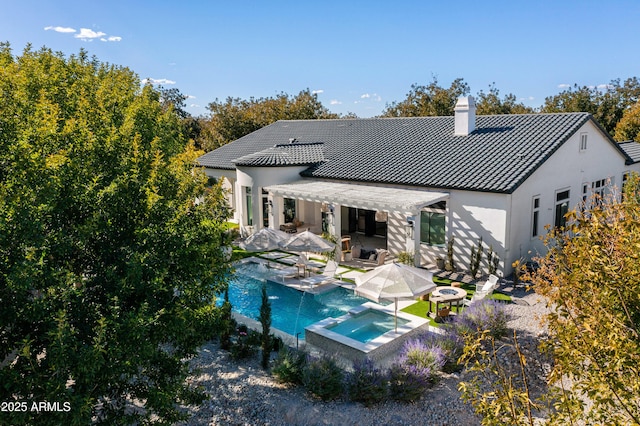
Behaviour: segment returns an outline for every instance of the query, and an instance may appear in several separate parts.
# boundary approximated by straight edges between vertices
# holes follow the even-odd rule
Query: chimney
[[[475,128],[476,112],[476,107],[474,99],[472,96],[459,98],[454,109],[455,113],[455,136],[466,136],[473,132]]]

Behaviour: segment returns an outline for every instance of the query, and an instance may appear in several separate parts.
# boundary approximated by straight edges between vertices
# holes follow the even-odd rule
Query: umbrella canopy
[[[285,242],[280,245],[281,248],[292,251],[301,252],[327,252],[335,249],[335,245],[308,230],[295,235]]]
[[[397,263],[390,263],[376,268],[355,278],[356,286],[355,293],[374,300],[387,299],[395,300],[396,326],[397,332],[397,301],[400,299],[412,299],[431,292],[437,288],[433,280],[433,273],[422,269]]]
[[[270,228],[263,228],[247,238],[241,243],[239,245],[243,250],[254,252],[267,251],[280,248],[280,244],[288,240],[290,236],[284,232]]]

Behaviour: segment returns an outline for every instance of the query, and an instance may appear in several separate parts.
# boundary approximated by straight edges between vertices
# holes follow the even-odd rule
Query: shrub
[[[271,305],[268,298],[266,284],[263,282],[262,289],[261,305],[259,318],[262,328],[261,338],[260,344],[262,351],[261,364],[264,369],[268,368],[272,344],[272,339],[270,333],[270,329],[272,320],[271,315]]]
[[[284,345],[281,345],[277,357],[274,361],[272,372],[277,379],[282,383],[303,384],[303,371],[307,360],[306,355],[302,352],[297,350],[291,349]]]
[[[431,380],[433,373],[441,370],[445,362],[445,355],[443,350],[436,345],[429,345],[419,339],[413,339],[406,342],[404,345],[399,358],[399,362],[416,368],[423,371],[421,374]]]
[[[389,369],[389,388],[391,397],[397,401],[412,402],[418,400],[424,392],[431,384],[431,379],[430,374],[427,378],[423,375],[424,371],[413,366],[396,363]]]
[[[303,371],[303,384],[310,393],[324,401],[333,400],[341,396],[343,392],[343,384],[344,374],[342,370],[337,364],[333,358],[324,356],[318,359],[309,360]]]
[[[479,270],[483,254],[482,237],[479,238],[477,250],[473,245],[471,249],[470,264],[470,272],[472,277],[475,278]]]
[[[445,334],[433,333],[427,334],[423,339],[426,345],[438,347],[442,350],[444,357],[444,363],[441,370],[448,373],[459,371],[463,369],[463,365],[459,364],[458,361],[462,355],[464,348],[464,338],[457,333],[455,328],[449,322],[442,327],[446,332]]]
[[[257,332],[249,331],[245,325],[240,325],[237,330],[237,334],[231,343],[230,352],[231,357],[236,360],[245,359],[253,355],[256,351],[255,341],[257,336]]]
[[[371,360],[365,359],[366,360],[354,362],[353,367],[354,371],[347,378],[346,386],[348,394],[351,400],[361,402],[366,406],[371,406],[384,400],[387,394],[389,379],[387,374],[376,368]]]
[[[505,336],[508,331],[507,324],[509,317],[504,308],[503,304],[497,301],[490,299],[484,299],[473,304],[464,310],[461,314],[457,315],[452,326],[458,334],[473,333],[488,330],[490,335],[495,338],[499,338]]]
[[[403,252],[398,253],[397,258],[399,263],[412,266],[414,265],[414,258],[415,256],[413,252],[401,251]]]

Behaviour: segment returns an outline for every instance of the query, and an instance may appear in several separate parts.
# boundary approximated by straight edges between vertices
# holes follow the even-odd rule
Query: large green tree
[[[306,88],[295,96],[282,93],[274,97],[242,99],[229,97],[224,101],[215,100],[207,106],[212,115],[200,121],[200,134],[196,141],[201,148],[208,151],[240,138],[256,130],[280,120],[326,119],[339,118],[339,115],[331,113],[318,99],[317,95]]]
[[[640,81],[634,77],[626,79],[622,84],[619,79],[613,80],[604,87],[595,87],[574,85],[553,96],[547,97],[540,111],[544,113],[571,112],[588,112],[613,136],[617,125],[628,110],[640,100]]]
[[[388,105],[381,115],[384,117],[409,117],[432,116],[445,116],[454,115],[454,108],[458,98],[469,94],[470,89],[467,83],[461,78],[455,79],[448,88],[440,86],[436,77],[433,77],[432,81],[427,85],[423,85],[413,84],[405,99],[399,102],[394,102]]]
[[[489,85],[489,92],[487,93],[481,90],[477,95],[476,102],[477,107],[476,114],[481,115],[512,114],[518,114],[535,113],[534,109],[526,106],[522,103],[517,101],[516,95],[510,93],[501,98],[499,91],[494,84]]]
[[[1,412],[1,424],[127,424],[149,418],[171,424],[181,417],[176,403],[196,403],[203,396],[185,384],[186,362],[209,332],[218,310],[213,305],[215,293],[225,288],[228,267],[219,248],[223,239],[224,201],[219,187],[206,191],[207,177],[193,167],[198,154],[185,140],[174,108],[164,108],[160,94],[150,86],[141,87],[139,78],[129,69],[102,63],[83,52],[66,58],[45,48],[35,52],[28,46],[20,56],[14,56],[8,44],[0,45],[0,401],[24,403],[25,412]],[[33,402],[59,403],[60,411],[33,411]]]

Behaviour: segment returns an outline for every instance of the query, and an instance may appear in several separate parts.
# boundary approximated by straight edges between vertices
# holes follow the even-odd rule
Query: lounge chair
[[[483,283],[476,284],[476,291],[472,297],[471,301],[465,300],[465,305],[468,306],[478,301],[486,298],[492,295],[493,290],[497,288],[499,279],[496,275],[490,274],[488,280]]]
[[[284,284],[285,278],[297,278],[298,276],[299,271],[298,267],[286,267],[288,268],[276,269],[272,269],[270,273],[270,275],[274,276],[275,277],[280,277]]]
[[[307,285],[311,286],[325,283],[335,281],[337,280],[335,276],[337,271],[338,265],[333,259],[327,262],[322,274],[317,275],[313,276],[301,280],[301,283]]]

